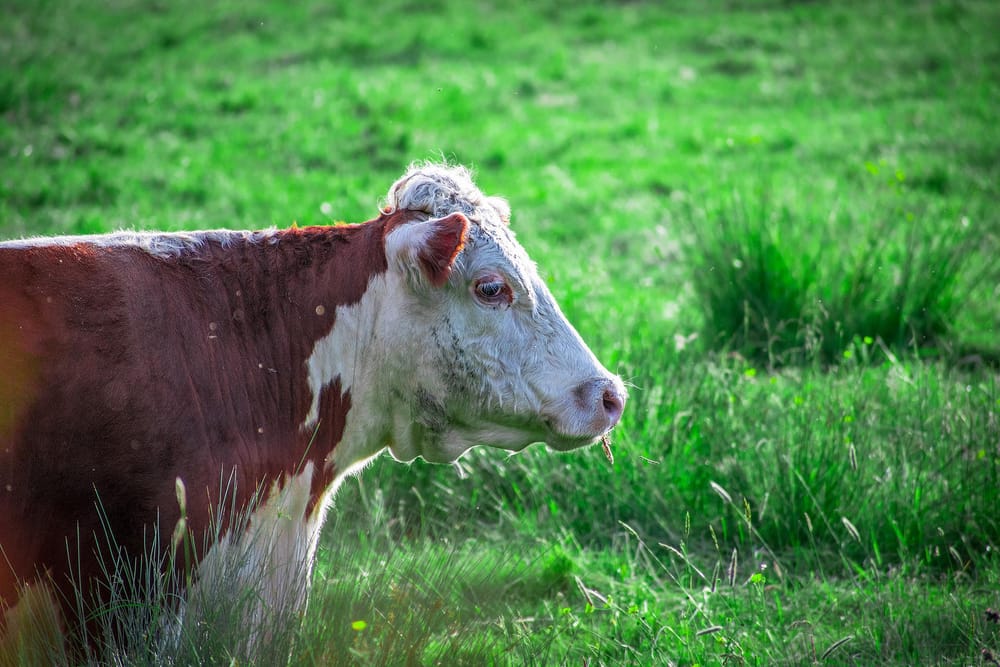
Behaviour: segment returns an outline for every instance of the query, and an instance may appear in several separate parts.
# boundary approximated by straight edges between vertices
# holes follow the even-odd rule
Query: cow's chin
[[[389,447],[392,456],[399,461],[408,462],[419,457],[430,463],[452,463],[459,459],[464,453],[477,446],[487,446],[511,452],[518,452],[535,443],[543,443],[555,451],[569,451],[593,444],[599,439],[601,435],[565,435],[547,427],[527,428],[493,424],[485,424],[476,428],[452,428],[437,437],[424,439],[420,442],[395,443]]]
[[[545,442],[550,449],[561,452],[570,451],[595,444],[600,438],[600,436],[570,437],[554,435],[548,438]]]

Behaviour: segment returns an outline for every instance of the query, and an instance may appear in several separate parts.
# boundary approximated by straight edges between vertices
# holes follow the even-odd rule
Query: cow
[[[129,232],[0,242],[0,610],[0,649],[15,645],[17,632],[40,617],[57,619],[60,633],[70,621],[75,590],[98,587],[108,553],[138,557],[152,548],[193,554],[189,591],[208,588],[222,573],[226,554],[239,553],[240,583],[255,587],[255,615],[281,604],[302,612],[320,530],[339,485],[385,449],[398,461],[453,462],[477,444],[517,451],[537,441],[564,452],[604,439],[622,416],[627,392],[621,380],[603,367],[567,320],[509,226],[510,211],[505,199],[483,195],[464,166],[417,162],[392,185],[378,216],[368,222],[259,231]]]

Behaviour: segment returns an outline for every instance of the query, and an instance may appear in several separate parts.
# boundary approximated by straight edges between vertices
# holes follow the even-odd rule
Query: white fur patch
[[[406,173],[391,186],[383,210],[389,212],[399,209],[423,211],[435,218],[441,218],[455,212],[461,212],[474,221],[494,221],[506,225],[510,218],[509,204],[501,197],[486,197],[474,183],[470,171],[463,166],[428,163],[413,163]]]
[[[371,279],[361,300],[356,304],[336,307],[333,328],[328,334],[316,342],[306,362],[308,383],[311,393],[310,409],[301,425],[301,430],[311,430],[316,427],[319,416],[319,404],[323,389],[339,377],[342,391],[347,392],[361,382],[366,382],[372,366],[372,357],[377,356],[379,301],[385,297],[385,275],[378,275]],[[352,398],[352,404],[358,405]]]

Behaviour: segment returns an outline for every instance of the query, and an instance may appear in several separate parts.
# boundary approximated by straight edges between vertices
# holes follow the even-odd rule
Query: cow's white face
[[[434,462],[451,462],[471,447],[482,444],[517,451],[536,441],[562,451],[592,443],[617,425],[627,396],[622,382],[601,365],[562,314],[534,266],[508,226],[509,211],[504,200],[483,197],[462,169],[414,169],[392,188],[388,207],[423,211],[428,218],[401,225],[385,238],[389,263],[383,302],[380,335],[387,338],[394,396],[389,397],[393,419],[390,449],[397,459],[409,460],[419,456]]]

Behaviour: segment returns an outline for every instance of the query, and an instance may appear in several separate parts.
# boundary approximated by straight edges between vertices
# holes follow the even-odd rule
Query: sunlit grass
[[[946,553],[933,571],[916,571],[890,557],[884,561],[870,544],[859,547],[868,555],[853,560],[824,537],[822,523],[835,520],[846,544],[855,540],[839,519],[815,515],[817,539],[797,550],[773,553],[739,505],[741,498],[726,499],[707,491],[733,510],[732,517],[750,536],[736,549],[726,544],[715,527],[694,524],[688,515],[676,517],[677,535],[655,539],[624,522],[611,527],[600,546],[581,546],[566,529],[508,524],[499,534],[487,527],[448,536],[392,536],[389,544],[373,545],[371,531],[392,530],[378,512],[361,534],[332,530],[327,562],[340,564],[347,575],[320,574],[306,626],[327,639],[304,644],[326,648],[321,662],[368,664],[431,663],[443,655],[456,664],[578,664],[584,660],[604,664],[713,664],[739,658],[747,664],[950,664],[976,659],[980,647],[996,643],[1000,630],[985,614],[995,598],[997,555],[983,552],[966,561]],[[350,490],[344,495],[352,501],[366,498]],[[378,650],[388,642],[394,650],[388,655]],[[317,659],[313,652],[300,657],[307,663]]]

